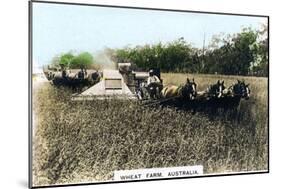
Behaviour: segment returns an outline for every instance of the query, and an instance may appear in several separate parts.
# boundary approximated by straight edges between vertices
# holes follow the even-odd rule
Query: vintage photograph
[[[31,95],[31,131],[32,143],[30,147],[32,160],[30,181],[33,187],[131,181],[136,180],[170,179],[232,174],[265,173],[269,171],[269,78],[269,17],[258,15],[242,15],[234,14],[140,8],[41,2],[30,2],[31,52],[30,63]]]

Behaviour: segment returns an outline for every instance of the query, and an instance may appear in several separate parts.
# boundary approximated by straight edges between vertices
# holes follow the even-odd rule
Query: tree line
[[[254,30],[250,28],[244,28],[240,33],[224,36],[226,35],[217,35],[213,36],[211,41],[208,46],[200,48],[196,48],[187,42],[184,38],[180,38],[174,41],[165,44],[159,43],[157,44],[122,48],[118,49],[112,49],[108,48],[104,50],[104,54],[116,63],[121,62],[130,62],[134,65],[135,69],[147,70],[151,68],[160,68],[162,72],[175,72],[192,73],[215,74],[240,75],[268,76],[268,45],[267,26],[263,25],[260,30]],[[59,55],[53,58],[52,65],[57,66],[71,68],[98,68],[99,66],[95,64],[94,57],[86,51],[76,55],[70,52]]]
[[[263,26],[260,30],[253,30],[250,28],[244,28],[240,33],[224,36],[213,36],[211,42],[207,47],[197,48],[194,47],[182,38],[180,38],[172,42],[165,44],[160,43],[152,45],[137,46],[132,48],[126,47],[128,48],[117,49],[112,55],[112,59],[117,62],[133,62],[137,67],[145,69],[156,67],[160,68],[164,72],[174,72],[195,73],[216,74],[241,75],[268,76],[268,48],[267,27]]]

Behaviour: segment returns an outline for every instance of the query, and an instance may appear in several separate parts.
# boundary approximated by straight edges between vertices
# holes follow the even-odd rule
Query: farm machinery
[[[185,83],[179,86],[171,85],[163,86],[163,81],[161,77],[160,69],[152,69],[148,72],[135,72],[130,69],[130,63],[124,64],[119,64],[119,71],[123,76],[125,78],[130,78],[125,80],[125,84],[126,82],[135,96],[141,101],[143,105],[147,106],[156,105],[168,105],[183,108],[197,110],[207,110],[214,111],[212,110],[222,109],[226,110],[233,109],[237,108],[239,104],[241,99],[249,100],[250,93],[249,84],[246,84],[244,80],[237,80],[237,82],[230,86],[226,87],[223,81],[218,80],[216,83],[209,85],[206,89],[202,91],[198,91],[196,82],[192,79],[187,78]],[[154,77],[158,78],[151,82],[151,78]]]
[[[102,74],[102,73],[95,70],[88,70],[81,68],[82,69],[77,69],[53,68],[49,67],[47,68],[43,68],[43,71],[45,76],[50,82],[56,86],[64,86],[79,90],[80,92],[83,88],[87,88],[95,84],[100,81]]]
[[[55,86],[62,85],[70,87],[74,90],[72,100],[112,99],[124,99],[137,100],[141,101],[143,105],[147,106],[159,104],[162,105],[173,105],[179,107],[186,107],[194,109],[202,108],[207,109],[210,107],[222,108],[232,107],[236,107],[242,98],[247,99],[249,98],[250,92],[249,85],[246,85],[244,81],[240,81],[227,88],[224,85],[224,81],[218,80],[216,84],[210,85],[205,91],[197,91],[197,85],[193,79],[188,79],[187,77],[186,83],[180,86],[171,85],[163,86],[163,81],[161,77],[160,69],[150,69],[149,72],[137,71],[133,71],[131,63],[118,63],[118,69],[114,70],[104,70],[100,71],[83,69],[79,70],[66,70],[64,69],[55,71],[45,70],[44,72],[48,80],[50,80]]]

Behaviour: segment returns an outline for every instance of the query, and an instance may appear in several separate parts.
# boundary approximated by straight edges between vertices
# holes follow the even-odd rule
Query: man
[[[154,76],[154,71],[152,70],[149,71],[149,76],[147,80],[147,85],[148,91],[150,95],[151,98],[154,99],[158,98],[160,93],[160,91],[162,88],[162,84],[159,78],[155,75]]]
[[[155,75],[154,74],[153,70],[150,70],[149,72],[149,76],[147,80],[147,86],[148,86],[152,83],[160,83],[160,79]]]

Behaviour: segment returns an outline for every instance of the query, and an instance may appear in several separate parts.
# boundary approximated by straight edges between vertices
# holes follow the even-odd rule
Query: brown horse
[[[170,85],[166,86],[162,89],[161,94],[162,97],[164,98],[168,98],[173,97],[180,96],[180,87],[178,86],[173,85]]]
[[[195,82],[194,83],[194,78],[191,82],[187,77],[187,81],[185,85],[181,86],[169,85],[163,88],[161,92],[161,96],[164,98],[181,97],[186,98],[190,100],[193,100],[196,96],[197,95],[196,88],[197,86]]]

